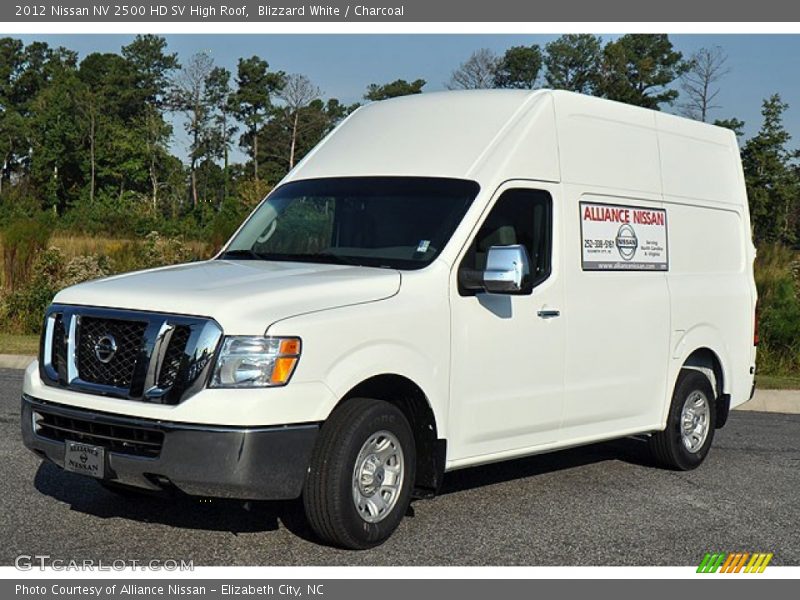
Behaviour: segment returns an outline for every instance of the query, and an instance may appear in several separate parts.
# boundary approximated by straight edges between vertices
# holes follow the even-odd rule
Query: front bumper
[[[247,499],[292,499],[300,495],[319,427],[317,423],[286,426],[271,426],[263,428],[197,425],[136,418],[70,407],[37,399],[23,393],[21,411],[21,425],[24,444],[39,456],[63,468],[66,443],[58,437],[106,447],[105,480],[153,491],[176,489],[191,495]],[[58,425],[50,429],[35,424],[43,419]],[[147,447],[119,440],[141,439]],[[138,448],[147,448],[147,455],[142,455]]]

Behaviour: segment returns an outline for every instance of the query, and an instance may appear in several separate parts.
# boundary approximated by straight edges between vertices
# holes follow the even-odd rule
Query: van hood
[[[273,322],[300,314],[385,299],[399,292],[401,277],[399,271],[367,267],[250,260],[211,260],[125,274],[83,283],[67,288],[56,295],[54,303],[117,308],[209,317],[214,318],[228,335],[262,334]]]

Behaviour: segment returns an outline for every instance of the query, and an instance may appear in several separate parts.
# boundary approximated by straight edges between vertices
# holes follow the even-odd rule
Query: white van
[[[743,175],[735,136],[730,131],[661,113],[576,94],[543,90],[432,93],[375,103],[359,109],[326,138],[277,186],[213,260],[112,277],[68,288],[57,295],[46,316],[40,358],[25,373],[21,425],[26,445],[41,457],[117,490],[178,490],[189,494],[256,499],[302,498],[311,525],[323,541],[351,548],[367,548],[385,541],[401,520],[412,496],[434,495],[446,471],[635,434],[647,435],[656,460],[671,469],[692,469],[702,462],[731,408],[750,399],[755,366],[753,249]]]

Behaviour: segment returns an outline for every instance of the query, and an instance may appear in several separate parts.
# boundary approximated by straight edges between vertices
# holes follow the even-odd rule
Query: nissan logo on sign
[[[625,261],[630,261],[634,256],[638,247],[638,239],[632,226],[626,223],[621,226],[616,237],[615,242],[620,255]]]
[[[94,353],[97,360],[104,364],[109,363],[115,356],[117,349],[117,344],[115,338],[110,334],[105,334],[97,340],[94,346]]]

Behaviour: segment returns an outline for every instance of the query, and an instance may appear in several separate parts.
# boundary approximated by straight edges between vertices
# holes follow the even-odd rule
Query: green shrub
[[[76,256],[69,260],[63,269],[63,273],[60,279],[60,283],[61,287],[66,287],[87,281],[102,278],[110,275],[112,272],[110,261],[107,256],[85,255],[83,256]]]
[[[203,259],[207,256],[207,251],[203,245],[194,244],[192,249],[179,238],[165,236],[157,232],[152,231],[140,241],[127,241],[122,243],[108,252],[106,263],[100,266],[110,274],[127,272],[158,267]]]
[[[759,371],[768,374],[800,372],[800,285],[798,285],[796,256],[791,249],[775,244],[765,244],[759,248],[755,268],[755,276],[759,294],[759,326],[760,342],[758,356]]]
[[[164,237],[155,230],[146,235],[143,243],[135,245],[134,252],[136,269],[145,269],[186,262],[192,258],[189,251],[180,239]]]
[[[42,327],[44,312],[57,291],[50,286],[37,284],[10,293],[5,296],[2,303],[3,321],[3,330],[10,333],[29,334],[39,333]]]
[[[26,285],[30,280],[33,273],[32,268],[37,257],[46,249],[52,233],[52,228],[46,217],[38,216],[34,218],[25,218],[11,222],[4,227],[2,232],[4,288],[9,291],[14,291]]]
[[[125,241],[118,246],[108,249],[107,258],[110,264],[110,269],[112,273],[123,273],[137,270],[141,268],[138,263],[138,259],[136,250],[137,242]]]
[[[108,257],[91,255],[77,256],[67,261],[59,248],[51,247],[39,254],[34,261],[31,270],[32,274],[25,284],[5,294],[0,305],[0,328],[5,332],[24,334],[29,333],[39,333],[45,310],[59,290],[72,285],[112,274]]]
[[[101,194],[92,203],[85,199],[75,203],[59,220],[59,227],[70,232],[81,232],[95,235],[100,234],[115,236],[135,235],[141,236],[154,229],[159,229],[163,219],[146,200],[127,198],[120,200],[119,198]]]
[[[56,292],[62,287],[60,282],[64,266],[63,254],[56,248],[50,248],[38,254],[31,267],[32,275],[24,284],[4,295],[0,309],[0,317],[2,321],[2,329],[6,332],[25,334],[26,333],[40,333],[45,310],[52,300]]]

